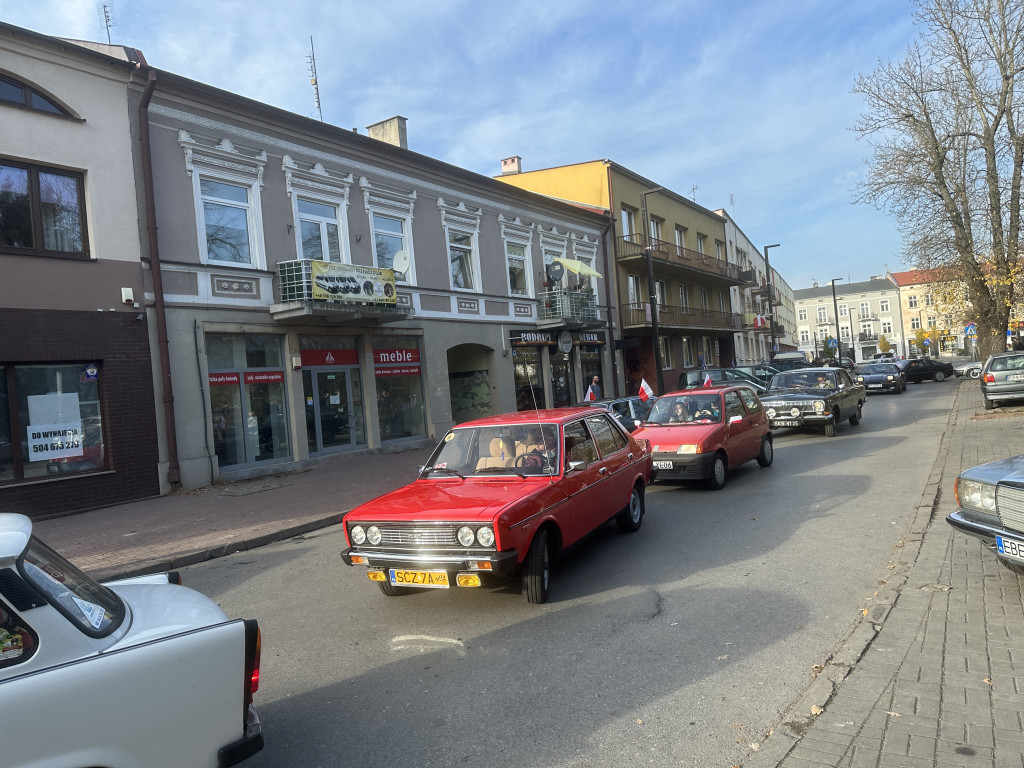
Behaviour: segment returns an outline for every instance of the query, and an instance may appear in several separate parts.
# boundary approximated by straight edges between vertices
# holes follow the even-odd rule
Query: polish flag
[[[595,401],[596,397],[594,392],[592,386],[588,386],[588,388],[585,397],[585,401]]]
[[[642,401],[646,401],[651,398],[654,394],[653,390],[650,386],[645,379],[642,379],[638,395]]]
[[[705,387],[712,387],[712,380],[709,373],[705,373],[705,375],[702,386]]]

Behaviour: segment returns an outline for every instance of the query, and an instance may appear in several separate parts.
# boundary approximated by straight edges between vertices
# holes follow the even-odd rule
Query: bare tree
[[[916,0],[915,17],[921,28],[920,38],[908,48],[906,59],[898,63],[883,63],[871,74],[858,77],[853,91],[864,96],[867,108],[853,128],[873,147],[867,177],[858,188],[857,201],[869,202],[894,214],[903,235],[905,256],[917,268],[940,268],[945,281],[963,283],[970,305],[960,318],[977,320],[979,349],[984,355],[1003,349],[1020,273],[1020,200],[1024,142],[1021,133],[1021,105],[1017,104],[1016,79],[1024,69],[1024,0]]]

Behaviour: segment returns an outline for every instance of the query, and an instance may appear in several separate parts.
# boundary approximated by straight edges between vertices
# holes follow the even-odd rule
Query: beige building
[[[830,356],[828,340],[836,338],[837,321],[843,356],[851,357],[858,363],[870,358],[880,351],[881,338],[885,338],[895,353],[905,354],[903,323],[898,285],[886,277],[878,276],[862,282],[828,284],[794,291],[797,330],[799,347],[809,358]]]

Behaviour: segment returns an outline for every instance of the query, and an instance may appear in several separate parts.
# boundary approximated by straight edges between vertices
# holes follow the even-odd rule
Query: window
[[[808,317],[807,308],[802,308],[798,310],[798,321],[806,321]]]
[[[865,337],[869,337],[873,335],[873,329],[872,324],[868,323],[861,323],[861,334]]]
[[[817,321],[820,323],[826,323],[828,320],[827,307],[823,306],[817,306]]]
[[[672,369],[673,367],[671,350],[670,337],[659,335],[658,339],[661,358],[662,368],[664,370]]]
[[[337,206],[325,202],[299,197],[296,204],[299,224],[300,252],[304,259],[318,260],[338,263],[342,262],[340,239],[340,228]]]
[[[715,245],[715,253],[717,259],[723,260],[723,243],[716,240]]]
[[[651,216],[649,223],[649,233],[652,240],[661,240],[662,224],[662,220],[652,217]]]
[[[400,251],[406,251],[410,258],[410,266],[405,274],[399,273],[395,275],[396,283],[415,284],[415,258],[411,232],[414,206],[417,198],[416,192],[405,193],[372,185],[364,176],[359,183],[363,191],[365,207],[370,220],[373,238],[374,265],[379,268],[393,269],[395,255]],[[439,208],[445,202],[438,198]]]
[[[726,392],[724,396],[725,405],[726,413],[725,411],[726,420],[734,416],[744,417],[745,413],[740,397],[736,391]]]
[[[336,172],[325,169],[322,164],[301,164],[288,155],[282,157],[282,168],[287,194],[293,199],[293,212],[298,258],[336,263],[350,263],[346,222],[352,176],[344,176]]]
[[[252,185],[198,175],[198,182],[200,199],[201,233],[204,239],[204,261],[263,267],[263,260],[253,236],[258,232],[256,208],[254,204],[255,191]]]
[[[806,343],[810,341],[810,335],[808,330],[801,329],[800,334],[800,339],[801,343]]]
[[[889,300],[887,299],[880,300],[879,309],[880,312],[890,312],[890,307]]]
[[[926,294],[924,297],[924,305],[927,306],[932,306],[933,304],[933,296],[930,294]]]
[[[706,235],[698,233],[697,236],[697,249],[700,254],[705,254]]]
[[[707,288],[701,286],[700,290],[701,308],[705,310],[710,309],[709,300],[709,293]]]
[[[681,284],[679,287],[680,306],[685,309],[690,306],[689,297],[689,286],[686,284]]]
[[[631,236],[635,233],[634,218],[634,211],[626,208],[622,208],[621,213],[621,220],[622,236],[627,238]]]
[[[474,244],[475,236],[471,233],[454,230],[448,230],[448,245],[451,285],[452,289],[471,290],[477,290],[476,275],[474,267]]]
[[[918,308],[918,299],[916,295],[908,295],[908,308]]]
[[[526,267],[527,261],[527,246],[519,243],[506,242],[506,255],[509,284],[509,294],[513,296],[529,296],[528,271]]]
[[[627,443],[626,437],[612,425],[608,415],[602,413],[587,417],[587,423],[596,441],[599,450],[602,457],[606,457],[613,453],[626,447]]]
[[[655,280],[656,301],[660,308],[661,307],[665,306],[666,284],[664,280]]]
[[[694,359],[693,348],[693,343],[691,337],[680,337],[681,346],[683,357],[683,367],[689,368],[694,366],[693,359]]]
[[[841,326],[840,331],[842,339],[848,339],[850,336],[850,326]]]
[[[676,226],[675,229],[675,244],[680,248],[685,248],[685,241],[686,229],[682,227]]]
[[[630,274],[627,277],[628,303],[632,305],[636,305],[643,302],[641,287],[641,280],[638,275]]]
[[[881,332],[884,334],[892,334],[892,321],[883,321],[881,325]]]
[[[33,255],[88,257],[85,219],[83,174],[0,160],[0,249]]]
[[[404,220],[380,214],[373,214],[372,221],[374,240],[373,244],[375,263],[378,268],[393,269],[394,255],[405,248],[406,234],[405,235]]]
[[[0,645],[0,669],[28,660],[34,653],[38,643],[38,636],[35,631],[14,614],[6,604],[0,601]]]
[[[10,78],[0,76],[0,103],[7,105],[19,106],[28,109],[56,115],[70,116],[68,112],[50,99],[26,84]]]
[[[726,291],[719,291],[719,311],[723,313],[728,313],[730,309],[730,305],[729,296]]]
[[[859,313],[861,318],[866,318],[871,317],[870,304],[869,302],[861,302],[859,306]]]
[[[917,330],[921,328],[921,321],[919,317],[912,317],[911,319],[910,326],[912,330]]]
[[[935,328],[936,326],[936,317],[934,316],[928,316],[927,320],[927,324],[929,328]]]
[[[748,412],[752,414],[759,413],[762,409],[762,404],[755,394],[749,389],[744,388],[737,391],[745,406]]]
[[[840,317],[848,317],[848,306],[843,303],[838,303],[838,313]]]

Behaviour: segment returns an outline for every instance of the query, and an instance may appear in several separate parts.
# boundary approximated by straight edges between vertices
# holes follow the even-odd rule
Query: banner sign
[[[335,349],[333,350],[301,350],[301,362],[303,367],[320,366],[328,366],[359,365],[357,349]]]
[[[28,449],[30,462],[82,456],[84,452],[82,421],[55,424],[31,425],[28,429]]]
[[[209,382],[211,386],[226,385],[233,385],[237,386],[240,381],[239,373],[223,373],[221,374],[209,374]]]
[[[244,379],[246,384],[252,384],[281,383],[284,381],[284,371],[262,371],[260,372],[244,372]]]
[[[419,365],[413,366],[375,367],[375,377],[421,375],[421,369]]]
[[[375,365],[399,364],[408,363],[420,363],[419,349],[374,349],[373,353]]]
[[[361,303],[379,303],[395,305],[397,302],[393,269],[382,269],[366,266],[330,263],[312,259],[311,265],[312,289],[312,300]]]

